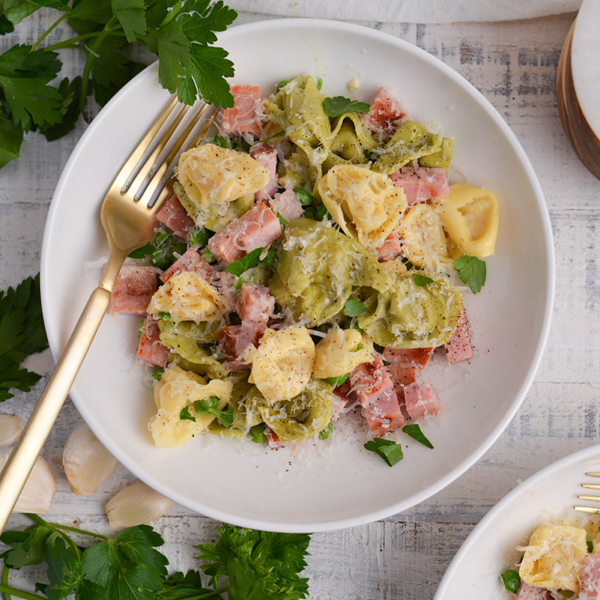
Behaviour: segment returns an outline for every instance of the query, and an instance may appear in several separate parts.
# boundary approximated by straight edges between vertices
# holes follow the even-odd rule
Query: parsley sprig
[[[325,98],[324,103],[325,112],[330,117],[337,117],[349,112],[359,112],[368,113],[370,110],[370,105],[364,102],[356,101],[340,96],[329,98]]]
[[[43,321],[41,305],[39,275],[33,278],[29,277],[22,282],[15,288],[10,288],[5,292],[0,290],[0,401],[4,401],[12,397],[11,388],[26,392],[39,381],[40,375],[20,367],[21,362],[29,355],[41,352],[48,347],[48,343]]]
[[[212,589],[202,587],[200,572],[195,570],[167,574],[168,559],[157,549],[164,544],[162,537],[148,525],[141,525],[127,529],[112,537],[68,526],[48,522],[36,515],[27,514],[34,523],[23,531],[5,531],[0,538],[10,548],[0,556],[5,561],[0,592],[31,600],[47,598],[57,600],[75,592],[75,600],[103,600],[108,597],[123,600],[222,600],[226,591],[230,600],[246,600],[252,598],[263,600],[300,600],[308,596],[308,580],[298,575],[305,567],[310,535],[271,533],[240,529],[225,524],[219,529],[220,538],[215,545],[207,544],[196,546],[200,553],[199,559],[209,562],[200,567],[209,576]],[[11,570],[46,563],[48,584],[36,584],[36,594],[10,587],[9,580]],[[73,534],[83,539],[95,538],[95,544],[86,547],[79,539],[72,539]],[[228,584],[222,585],[222,577],[228,578]]]
[[[127,43],[140,43],[159,56],[159,83],[172,93],[176,92],[181,102],[192,105],[199,98],[216,106],[233,107],[233,98],[226,78],[234,76],[233,65],[224,49],[213,46],[217,39],[216,33],[223,31],[236,19],[237,13],[219,0],[55,0],[0,0],[0,36],[14,31],[14,26],[43,6],[57,11],[57,19],[33,45],[15,45],[0,55],[0,168],[18,156],[24,133],[37,129],[51,141],[66,135],[74,128],[91,90],[100,106],[104,106],[115,93],[147,65],[130,60],[121,50]],[[81,76],[54,82],[63,65],[57,53],[58,49],[77,49],[85,55],[85,62]],[[41,48],[48,34],[65,20],[75,32],[70,39]]]
[[[457,270],[459,276],[463,283],[467,284],[474,294],[480,292],[486,281],[486,262],[478,258],[466,255],[464,255],[454,261],[453,265]]]

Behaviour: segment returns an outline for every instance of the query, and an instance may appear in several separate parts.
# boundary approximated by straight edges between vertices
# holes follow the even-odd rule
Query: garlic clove
[[[3,413],[0,417],[0,447],[4,447],[9,445],[17,439],[21,431],[18,417],[13,415],[4,415]]]
[[[56,483],[52,472],[48,464],[42,457],[38,457],[17,502],[13,511],[17,513],[26,513],[47,514],[51,507],[56,490]],[[4,448],[0,450],[0,470],[3,468],[12,450],[11,448]]]
[[[63,463],[66,475],[73,493],[90,496],[94,495],[100,483],[109,477],[116,464],[116,460],[103,446],[85,423],[81,423],[71,434],[65,446],[63,456]]]
[[[149,522],[160,517],[170,510],[175,503],[153,490],[141,481],[137,481],[133,484],[123,488],[105,505],[110,524],[113,528],[124,527],[131,527]]]

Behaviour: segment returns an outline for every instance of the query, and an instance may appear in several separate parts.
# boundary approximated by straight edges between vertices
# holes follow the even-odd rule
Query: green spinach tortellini
[[[400,349],[411,348],[437,347],[447,342],[454,332],[462,310],[462,294],[441,276],[425,286],[416,286],[412,272],[397,276],[394,286],[382,293],[368,292],[362,299],[368,310],[358,316],[358,324],[373,341],[381,346]]]

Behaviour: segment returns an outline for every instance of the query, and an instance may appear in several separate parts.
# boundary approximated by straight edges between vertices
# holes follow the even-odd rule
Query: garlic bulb
[[[113,528],[124,527],[131,527],[149,522],[162,516],[174,505],[172,501],[153,490],[141,481],[137,481],[133,484],[122,489],[105,505],[110,524]]]
[[[0,447],[8,446],[17,439],[20,433],[20,425],[18,417],[13,415],[6,415],[2,414],[0,417]]]
[[[109,477],[116,464],[116,460],[103,446],[85,423],[81,423],[71,434],[65,446],[63,456],[63,463],[66,475],[73,493],[90,496],[94,495],[100,483]]]
[[[18,500],[13,511],[19,513],[26,513],[47,514],[51,506],[56,490],[56,483],[52,472],[48,464],[42,457],[38,457],[30,475]],[[11,452],[11,448],[4,448],[0,450],[0,470],[3,468]]]

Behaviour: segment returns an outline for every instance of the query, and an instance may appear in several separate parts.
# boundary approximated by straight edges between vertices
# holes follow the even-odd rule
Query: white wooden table
[[[404,39],[437,56],[472,82],[497,108],[521,141],[540,179],[553,223],[557,261],[556,305],[549,344],[536,380],[515,419],[489,452],[472,469],[438,495],[408,511],[373,524],[342,531],[313,536],[308,574],[311,578],[311,598],[341,600],[430,600],[446,568],[467,535],[492,506],[524,479],[555,460],[598,442],[600,427],[600,319],[600,182],[593,178],[576,159],[562,131],[556,107],[555,77],[561,46],[575,15],[563,16],[516,22],[433,25],[362,23]],[[39,135],[26,136],[21,157],[0,171],[0,289],[39,271],[41,243],[49,203],[63,166],[87,125],[82,119],[75,132],[57,142],[48,143]],[[50,517],[66,522],[78,520],[90,528],[107,529],[103,505],[132,476],[119,466],[93,499],[71,495],[62,467],[62,450],[67,437],[82,418],[68,401],[43,452],[55,473],[58,489]],[[167,541],[165,549],[174,568],[185,569],[194,566],[192,545],[206,542],[216,523],[177,506],[155,524]],[[31,393],[20,393],[0,406],[1,413],[18,414],[24,423],[38,397],[53,364],[48,352],[30,361],[33,368],[46,375]],[[37,38],[52,20],[48,12],[34,15],[11,35],[0,38],[0,49]],[[68,53],[63,56],[67,76],[81,73],[83,56]],[[68,32],[59,28],[50,36],[49,44],[64,39]],[[267,18],[260,15],[241,14],[238,24]],[[37,578],[23,576],[19,583],[32,587]],[[91,110],[85,119],[89,121],[97,111]]]

